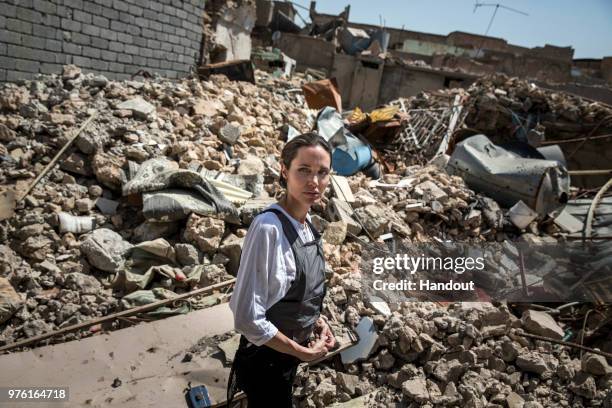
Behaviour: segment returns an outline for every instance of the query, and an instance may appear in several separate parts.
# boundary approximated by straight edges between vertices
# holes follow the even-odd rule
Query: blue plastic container
[[[332,154],[332,167],[340,176],[351,176],[364,168],[372,161],[372,156],[371,147],[364,145],[351,147],[347,151],[343,147],[339,147],[334,150]]]

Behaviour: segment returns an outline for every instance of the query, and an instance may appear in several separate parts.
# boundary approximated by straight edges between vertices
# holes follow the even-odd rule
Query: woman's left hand
[[[333,349],[336,344],[336,340],[334,335],[326,320],[320,317],[318,320],[316,325],[319,333],[318,333],[321,339],[324,339],[325,345],[327,349]]]

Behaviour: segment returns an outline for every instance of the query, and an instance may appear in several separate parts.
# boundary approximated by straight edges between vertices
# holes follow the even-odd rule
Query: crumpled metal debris
[[[446,169],[450,174],[461,176],[471,188],[486,194],[503,206],[510,207],[521,200],[540,215],[545,215],[563,208],[569,197],[570,178],[566,168],[556,161],[529,158],[525,158],[500,146],[494,145],[485,135],[476,135],[466,139],[458,144],[452,154]]]

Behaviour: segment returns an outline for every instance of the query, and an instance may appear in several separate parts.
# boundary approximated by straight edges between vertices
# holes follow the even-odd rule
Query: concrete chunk
[[[521,321],[525,330],[531,333],[542,336],[549,337],[556,339],[562,339],[564,336],[564,331],[549,314],[539,311],[529,310],[524,312]]]

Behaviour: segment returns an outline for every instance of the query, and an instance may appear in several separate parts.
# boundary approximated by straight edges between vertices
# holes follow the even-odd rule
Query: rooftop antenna
[[[486,30],[484,34],[485,37],[487,36],[494,20],[496,16],[498,9],[501,8],[520,14],[527,16],[529,15],[528,13],[509,7],[503,5],[499,3],[481,3],[476,0],[474,6],[473,14],[480,7],[495,7],[492,15]],[[476,53],[476,58],[480,57],[480,53],[484,44],[485,39],[483,37],[481,44]]]

